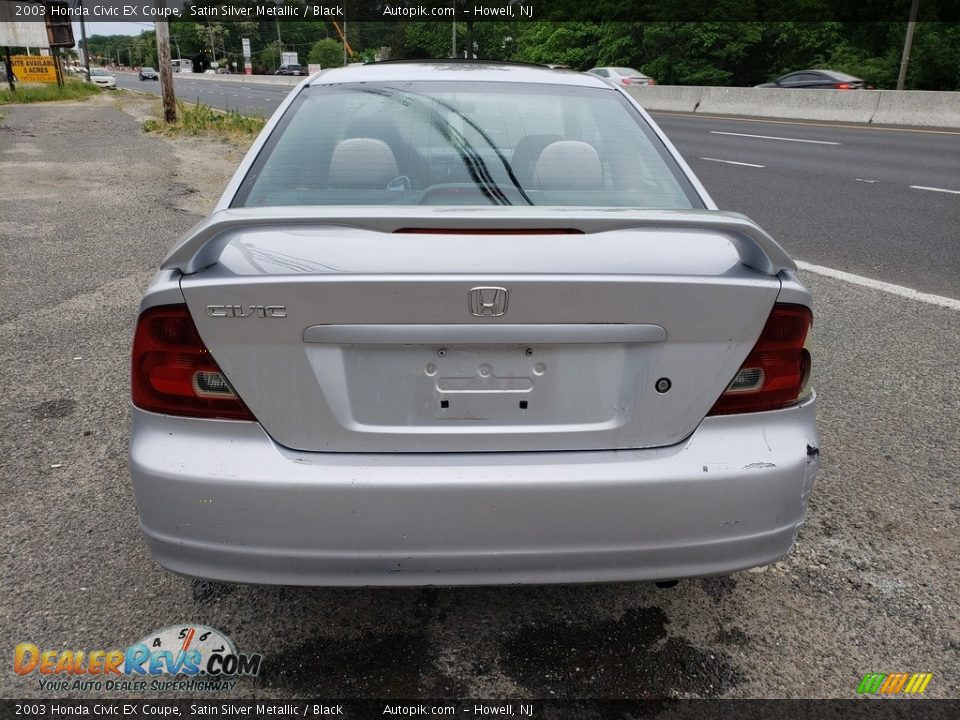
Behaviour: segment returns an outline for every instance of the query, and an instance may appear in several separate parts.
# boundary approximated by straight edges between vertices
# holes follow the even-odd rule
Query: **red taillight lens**
[[[159,413],[192,417],[255,420],[254,416],[236,394],[202,341],[186,306],[181,304],[154,307],[143,312],[138,321],[133,344],[131,371],[131,395],[133,404],[138,408]]]
[[[656,85],[656,81],[652,78],[648,80],[648,85]]]
[[[848,83],[835,83],[834,86],[835,89],[847,90],[852,89],[852,85]]]
[[[756,344],[727,388],[714,405],[709,414],[716,415],[762,411],[782,408],[797,402],[809,379],[811,364],[810,353],[805,346],[813,315],[808,307],[791,304],[776,304],[773,309]]]
[[[632,83],[631,79],[629,78],[624,77],[621,81],[623,85],[631,85]]]

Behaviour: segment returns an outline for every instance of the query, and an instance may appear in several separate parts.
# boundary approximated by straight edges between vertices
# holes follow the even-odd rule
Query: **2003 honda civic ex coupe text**
[[[512,64],[440,61],[382,63],[333,69],[309,77],[280,105],[238,169],[213,213],[186,234],[167,256],[142,301],[132,352],[133,420],[130,463],[142,529],[158,562],[179,574],[231,582],[319,585],[432,585],[657,580],[725,573],[771,562],[788,552],[804,516],[819,458],[808,347],[812,301],[784,250],[751,220],[718,208],[663,133],[629,94],[591,75]]]

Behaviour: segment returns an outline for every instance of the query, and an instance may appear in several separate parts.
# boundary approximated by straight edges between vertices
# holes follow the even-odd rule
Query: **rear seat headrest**
[[[554,142],[546,146],[537,159],[535,167],[535,173],[537,181],[543,189],[593,189],[602,187],[603,183],[602,167],[598,153],[592,146],[584,142],[567,140]]]
[[[334,188],[351,188],[386,189],[387,184],[399,175],[396,159],[393,152],[385,142],[370,138],[351,138],[339,142],[335,147],[331,158],[328,175],[328,185]]]

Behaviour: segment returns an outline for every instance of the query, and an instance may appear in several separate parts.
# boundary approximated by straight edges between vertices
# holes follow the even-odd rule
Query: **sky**
[[[154,30],[154,23],[140,22],[91,22],[89,21],[85,23],[87,35],[125,35],[136,36],[140,35],[143,30]],[[78,41],[81,36],[79,22],[73,22],[74,36]]]

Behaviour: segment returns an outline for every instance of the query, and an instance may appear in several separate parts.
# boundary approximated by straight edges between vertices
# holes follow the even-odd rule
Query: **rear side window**
[[[304,89],[277,125],[234,198],[232,207],[327,205],[509,205],[628,207],[683,209],[703,207],[694,190],[646,122],[625,99],[612,90],[556,85],[475,82],[467,84],[433,83],[319,85]]]

